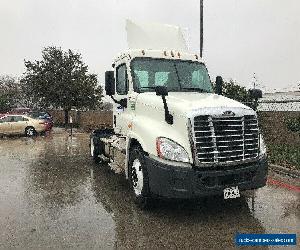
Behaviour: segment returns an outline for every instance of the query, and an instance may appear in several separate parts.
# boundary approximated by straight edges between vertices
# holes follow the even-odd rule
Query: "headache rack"
[[[257,118],[255,115],[235,116],[220,116],[201,115],[193,118],[192,121],[192,140],[194,151],[194,156],[196,165],[206,164],[211,165],[219,165],[223,164],[244,162],[254,160],[259,156],[259,131]]]

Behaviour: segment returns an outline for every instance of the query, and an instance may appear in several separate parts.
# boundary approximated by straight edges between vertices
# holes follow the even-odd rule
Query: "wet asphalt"
[[[300,199],[299,192],[270,184],[254,192],[245,192],[240,199],[225,201],[220,197],[214,197],[191,202],[173,201],[157,201],[150,211],[141,211],[135,206],[132,194],[124,177],[113,173],[107,165],[95,165],[90,158],[88,144],[90,135],[78,133],[71,137],[63,133],[53,133],[45,137],[27,138],[0,138],[0,249],[7,249],[230,249],[235,248],[234,238],[237,233],[297,233],[299,246],[300,220]],[[270,178],[294,185],[299,184],[299,180],[285,177],[270,173]],[[262,249],[271,249],[276,247],[258,247]]]

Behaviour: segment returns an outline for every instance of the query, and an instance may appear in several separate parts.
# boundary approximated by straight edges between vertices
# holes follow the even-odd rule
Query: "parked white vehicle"
[[[91,154],[96,162],[106,160],[115,171],[124,172],[130,183],[138,204],[142,207],[147,206],[150,200],[155,197],[174,198],[195,198],[203,196],[223,194],[225,199],[239,197],[241,190],[255,189],[265,185],[267,173],[267,160],[265,146],[259,131],[256,112],[250,108],[238,102],[222,96],[222,78],[217,76],[215,93],[206,67],[201,58],[184,50],[184,46],[179,46],[182,51],[178,49],[131,49],[120,54],[113,63],[114,71],[108,71],[105,75],[106,80],[105,84],[106,94],[115,101],[114,116],[114,129],[95,130],[91,136]],[[181,44],[181,35],[177,44]],[[260,91],[253,91],[255,95]]]
[[[37,133],[41,133],[46,131],[49,129],[49,125],[45,120],[35,119],[25,115],[7,114],[1,117],[0,118],[0,135],[21,135],[23,134],[27,136],[33,136],[37,134]]]

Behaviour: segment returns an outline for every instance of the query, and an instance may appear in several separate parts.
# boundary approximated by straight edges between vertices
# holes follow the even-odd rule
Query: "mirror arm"
[[[125,102],[127,99],[126,98],[122,99],[119,101],[115,99],[111,94],[110,96],[114,102],[120,105],[125,108],[127,108],[127,101],[125,104]],[[123,100],[125,101],[122,101]]]
[[[168,109],[168,106],[166,100],[165,95],[162,95],[163,105],[164,103],[165,116],[165,120],[168,124],[172,125],[173,123],[173,117],[170,113]]]
[[[118,102],[111,94],[110,96],[115,103],[119,103]]]
[[[165,115],[165,120],[168,124],[172,125],[173,123],[173,115],[170,114],[166,100],[166,95],[167,97],[168,93],[167,87],[163,86],[157,86],[156,85],[155,90],[157,96],[161,96],[162,98],[163,103],[164,107]]]

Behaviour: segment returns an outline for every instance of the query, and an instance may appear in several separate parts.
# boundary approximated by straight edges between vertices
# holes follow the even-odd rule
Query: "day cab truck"
[[[264,141],[259,129],[257,114],[253,109],[234,100],[222,96],[222,78],[218,75],[214,89],[207,69],[201,57],[186,51],[157,49],[140,49],[134,48],[121,53],[113,62],[113,71],[105,71],[105,86],[106,94],[111,97],[115,104],[113,112],[113,128],[99,129],[92,132],[90,144],[91,155],[96,162],[107,161],[115,172],[124,173],[133,191],[137,204],[142,208],[146,207],[152,199],[159,198],[192,199],[205,196],[224,195],[224,199],[240,197],[240,191],[260,188],[266,184],[267,170],[267,156]],[[253,97],[258,98],[262,92],[258,90],[252,90]]]

